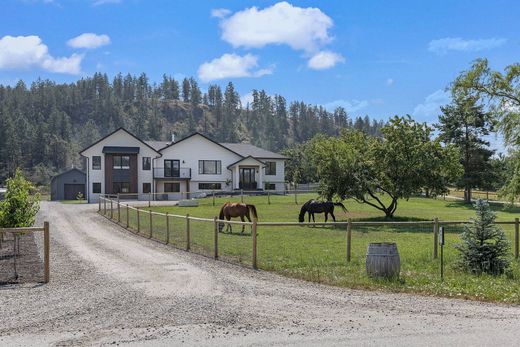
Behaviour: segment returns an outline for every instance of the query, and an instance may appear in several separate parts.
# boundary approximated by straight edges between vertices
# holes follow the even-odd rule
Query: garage
[[[55,201],[66,200],[76,200],[80,193],[86,200],[86,193],[85,195],[86,187],[86,174],[78,169],[74,168],[55,176],[51,180],[51,200]]]

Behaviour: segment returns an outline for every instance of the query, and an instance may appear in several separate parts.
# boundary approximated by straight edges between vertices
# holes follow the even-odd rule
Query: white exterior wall
[[[163,160],[167,159],[176,160],[180,160],[180,168],[191,168],[190,192],[195,192],[199,191],[198,187],[198,183],[202,182],[213,183],[222,183],[222,190],[232,190],[232,184],[226,186],[225,182],[232,179],[231,171],[226,168],[242,158],[240,156],[218,145],[199,135],[195,135],[165,149],[161,152],[162,157],[156,161],[156,167],[164,167]],[[221,160],[221,175],[215,175],[199,174],[198,167],[198,160]],[[184,189],[181,183],[181,192]]]
[[[143,183],[151,183],[153,192],[154,187],[153,180],[153,165],[151,169],[152,170],[142,170],[142,157],[152,157],[152,166],[154,161],[153,159],[158,157],[159,154],[146,145],[127,133],[123,130],[120,130],[81,153],[84,156],[88,158],[87,182],[88,184],[87,190],[88,192],[89,202],[97,202],[100,194],[93,194],[93,182],[101,183],[101,194],[105,194],[105,156],[102,152],[104,146],[140,147],[140,151],[137,155],[137,162],[138,168],[137,172],[138,178],[138,193],[142,194]],[[101,170],[92,170],[92,156],[101,156]]]
[[[265,175],[265,167],[263,170],[264,176],[263,174],[263,179],[264,183],[267,182],[272,183],[276,185],[276,190],[285,190],[285,160],[281,159],[269,159],[265,158],[265,159],[260,158],[258,159],[265,163],[271,161],[276,162],[276,175]],[[262,187],[263,189],[265,185],[263,183]]]

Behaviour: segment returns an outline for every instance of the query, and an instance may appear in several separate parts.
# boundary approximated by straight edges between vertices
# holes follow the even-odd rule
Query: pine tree
[[[184,78],[182,84],[182,93],[183,101],[187,103],[190,101],[190,81],[186,78]]]
[[[469,224],[464,225],[464,230],[461,236],[462,243],[457,245],[456,248],[459,252],[459,259],[458,264],[461,269],[468,272],[476,274],[486,273],[494,275],[502,274],[509,266],[509,260],[510,244],[503,230],[495,224],[496,215],[491,210],[488,203],[480,199],[475,202],[476,214],[476,218],[471,220]]]

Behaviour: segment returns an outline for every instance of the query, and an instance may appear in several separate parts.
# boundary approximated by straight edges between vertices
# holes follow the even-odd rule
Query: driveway
[[[284,278],[275,274],[238,267],[174,249],[129,233],[96,213],[97,205],[80,205],[43,202],[37,223],[47,220],[51,223],[51,282],[47,285],[26,285],[0,288],[0,345],[94,345],[114,343],[136,345],[170,345],[183,343],[189,345],[427,345],[517,345],[520,322],[520,307],[412,295],[362,291],[336,288]]]

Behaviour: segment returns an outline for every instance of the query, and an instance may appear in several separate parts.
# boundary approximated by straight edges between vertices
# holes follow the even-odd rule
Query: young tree
[[[36,214],[39,209],[39,194],[32,194],[34,189],[29,181],[24,178],[20,169],[17,169],[14,177],[7,179],[7,189],[4,200],[0,202],[0,227],[8,228],[21,227],[31,227],[34,223]]]
[[[468,97],[464,95],[455,95],[452,104],[440,108],[443,114],[439,116],[439,122],[436,126],[440,133],[439,138],[445,143],[454,145],[461,151],[461,163],[465,172],[456,183],[457,187],[464,188],[464,198],[467,203],[471,203],[472,194],[471,193],[473,188],[485,188],[487,182],[489,182],[492,175],[492,169],[490,160],[493,153],[489,148],[489,142],[484,140],[484,136],[489,135],[493,127],[493,118],[491,114],[483,111],[483,106],[477,104],[477,100],[473,97]]]
[[[496,218],[495,214],[491,210],[488,203],[480,199],[475,204],[476,214],[476,218],[471,220],[469,224],[464,225],[464,230],[461,236],[462,243],[455,246],[459,252],[459,257],[458,264],[461,269],[468,272],[476,274],[486,273],[496,275],[503,273],[508,268],[510,263],[509,258],[510,248],[510,244],[503,230],[494,223]]]

